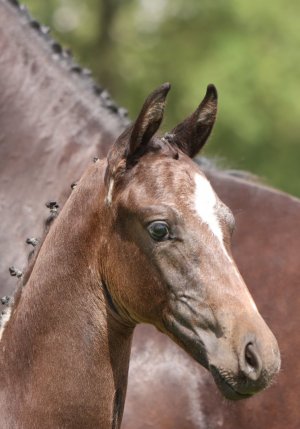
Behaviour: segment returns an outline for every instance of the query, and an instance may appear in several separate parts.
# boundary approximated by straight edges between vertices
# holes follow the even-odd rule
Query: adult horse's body
[[[14,279],[9,279],[7,269],[10,264],[25,265],[24,239],[28,236],[41,234],[41,220],[45,215],[44,201],[49,198],[59,198],[59,202],[63,203],[73,181],[79,178],[90,157],[96,154],[105,155],[112,139],[124,125],[124,121],[120,115],[107,109],[92,92],[92,87],[87,79],[67,72],[67,63],[50,42],[46,43],[39,34],[30,28],[25,18],[5,1],[0,0],[1,59],[0,64],[1,183],[1,220],[0,231],[2,247],[1,260],[1,289],[3,293],[11,293],[14,287]],[[173,361],[174,351],[166,346],[167,354],[156,356],[158,366],[162,367],[165,359],[174,363],[173,370],[161,372],[152,372],[151,362],[144,361],[144,374],[149,374],[147,383],[160,389],[148,391],[147,401],[155,393],[160,399],[164,415],[174,416],[173,394],[174,386],[178,386],[177,398],[182,398],[178,415],[189,421],[188,428],[199,428],[199,421],[192,422],[190,418],[191,409],[199,405],[203,419],[201,427],[218,428],[223,420],[223,427],[251,429],[262,427],[282,428],[295,429],[299,427],[300,415],[295,400],[299,394],[299,386],[294,375],[300,372],[299,362],[296,358],[299,348],[298,329],[299,323],[299,295],[296,288],[299,283],[299,274],[295,255],[299,255],[299,202],[284,195],[216,171],[211,171],[211,179],[222,199],[229,204],[237,218],[238,227],[234,242],[233,250],[243,273],[257,302],[279,339],[283,355],[283,366],[285,371],[280,374],[278,383],[269,390],[255,398],[237,404],[233,407],[222,401],[209,383],[203,388],[202,381],[206,373],[200,367],[197,373],[199,383],[196,396],[191,394],[184,381],[186,359]],[[157,417],[163,422],[161,408],[151,409],[150,415],[146,401],[139,405],[140,416],[148,414],[147,424],[157,426]],[[137,409],[133,407],[131,389],[135,389],[135,371],[130,375],[128,412],[125,417],[133,413],[136,418],[130,429],[144,427],[138,419]],[[153,348],[158,347],[161,341],[155,333],[151,333]],[[134,340],[135,349],[142,347],[143,339],[137,336]],[[132,364],[137,369],[141,360],[134,353]],[[212,413],[218,403],[218,419],[212,418]],[[270,215],[273,223],[271,234],[267,227]],[[176,428],[177,423],[172,420],[169,427]],[[284,265],[282,245],[289,243],[284,252]],[[277,306],[267,303],[270,296]],[[178,429],[184,428],[179,419]],[[37,29],[37,24],[33,21],[32,26]],[[163,390],[163,398],[157,394]],[[249,225],[254,225],[249,234]],[[170,389],[160,390],[169,385]],[[203,391],[207,400],[203,400]]]

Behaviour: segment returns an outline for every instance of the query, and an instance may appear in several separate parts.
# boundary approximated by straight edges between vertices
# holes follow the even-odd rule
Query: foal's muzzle
[[[209,365],[209,369],[212,374],[217,385],[226,398],[233,400],[237,400],[250,397],[269,386],[274,377],[278,373],[280,366],[280,355],[275,338],[270,337],[269,349],[268,353],[260,346],[253,335],[250,336],[251,340],[247,339],[241,345],[239,352],[225,351],[220,348],[218,351],[220,357],[213,357]]]

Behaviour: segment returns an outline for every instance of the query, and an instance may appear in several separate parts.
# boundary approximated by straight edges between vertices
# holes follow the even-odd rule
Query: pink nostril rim
[[[253,343],[249,342],[246,346],[245,348],[244,359],[245,359],[241,366],[241,368],[243,372],[247,377],[248,378],[252,380],[257,380],[259,377],[261,373],[262,369],[262,363],[258,351],[256,347]]]

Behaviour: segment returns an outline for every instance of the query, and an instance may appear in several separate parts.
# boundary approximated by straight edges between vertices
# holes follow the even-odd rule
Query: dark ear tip
[[[171,87],[170,83],[166,82],[167,83],[164,83],[154,90],[149,96],[146,102],[147,104],[147,101],[151,103],[153,103],[160,102],[165,100],[168,93]]]
[[[163,101],[165,100],[168,93],[171,87],[170,83],[167,82],[161,85],[152,92],[148,97],[145,103],[146,103],[146,105]]]
[[[161,95],[165,98],[167,95],[171,87],[171,84],[169,82],[165,82],[167,83],[163,83],[160,87],[157,88],[156,92]]]
[[[160,88],[161,88],[162,91],[164,91],[168,92],[170,90],[171,86],[172,85],[168,82],[166,82],[162,84]]]
[[[216,99],[218,98],[218,95],[217,90],[215,86],[216,85],[210,84],[207,87],[207,89],[205,98]]]

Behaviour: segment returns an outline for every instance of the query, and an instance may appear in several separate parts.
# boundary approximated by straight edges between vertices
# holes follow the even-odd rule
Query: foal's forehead
[[[219,200],[208,180],[197,164],[195,164],[187,155],[181,154],[178,160],[168,157],[153,157],[152,161],[146,160],[140,165],[134,183],[140,185],[149,196],[154,193],[159,198],[164,198],[168,200],[175,199],[185,200],[189,204],[196,194],[198,199],[200,198],[209,204],[215,203]]]
[[[161,156],[151,155],[143,160],[139,167],[138,176],[145,179],[145,184],[149,186],[149,187],[164,186],[167,192],[172,191],[172,194],[177,194],[176,190],[182,190],[186,187],[185,191],[190,190],[191,192],[195,182],[193,178],[196,173],[203,174],[199,169],[199,168],[189,157],[184,154],[180,154],[179,159],[175,159],[169,156]]]
[[[234,225],[234,219],[230,210],[218,197],[207,178],[197,165],[187,156],[181,155],[178,160],[165,157],[153,157],[150,163],[146,160],[145,164],[140,166],[140,174],[136,182],[139,190],[138,193],[142,197],[140,201],[145,199],[169,205],[186,216],[188,211],[191,215],[207,225],[212,232],[221,240],[222,238],[222,230],[221,225],[224,224]]]

